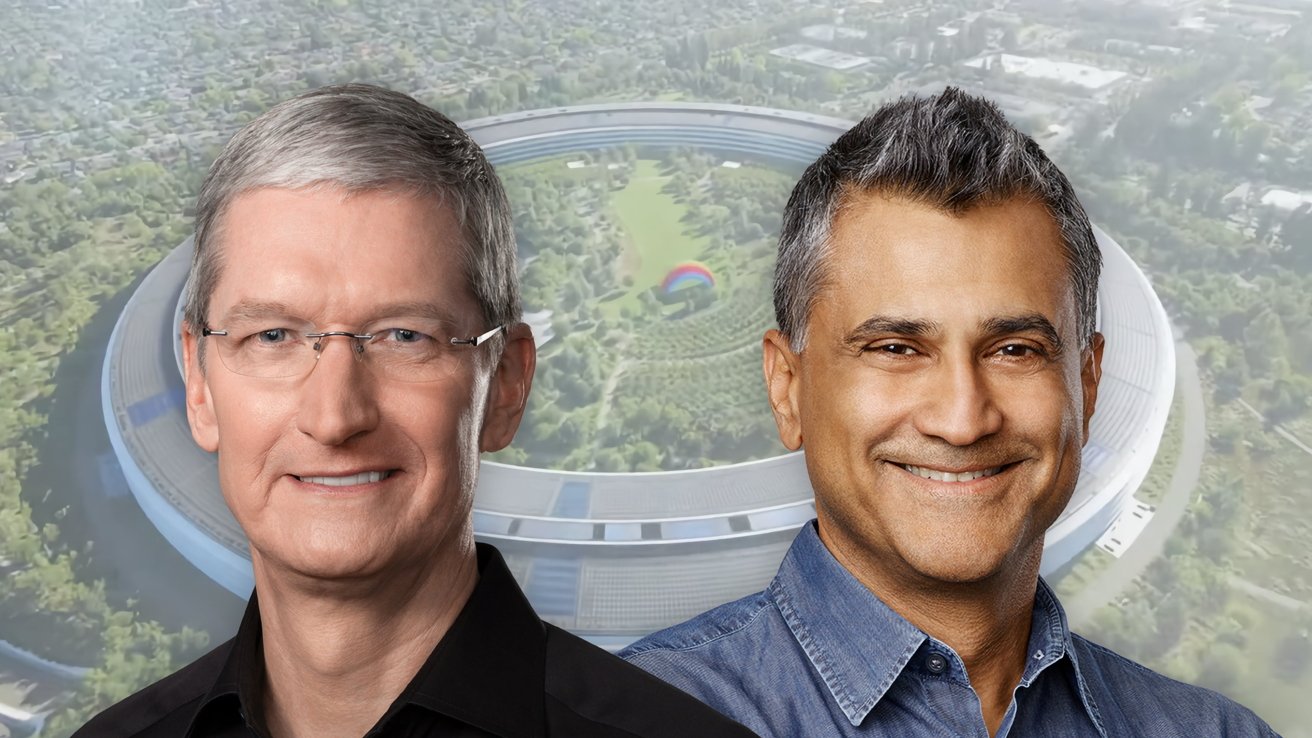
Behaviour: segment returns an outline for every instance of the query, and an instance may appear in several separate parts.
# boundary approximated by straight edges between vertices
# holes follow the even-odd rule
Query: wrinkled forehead
[[[476,308],[464,265],[464,239],[456,217],[440,198],[426,194],[384,189],[353,192],[329,185],[293,189],[259,188],[240,193],[227,207],[212,245],[219,246],[220,271],[210,305],[211,312],[222,312],[241,302],[281,303],[309,316],[337,307],[354,313],[367,312],[380,303],[446,305],[453,313]]]

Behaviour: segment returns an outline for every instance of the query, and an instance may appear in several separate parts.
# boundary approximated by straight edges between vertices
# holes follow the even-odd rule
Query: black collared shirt
[[[540,621],[494,547],[478,543],[479,580],[463,610],[410,683],[366,736],[370,738],[523,736],[624,737],[750,736],[754,735],[688,695],[555,626]],[[263,722],[264,669],[258,605],[253,595],[236,637],[181,670],[104,711],[75,733],[73,738],[270,738]]]

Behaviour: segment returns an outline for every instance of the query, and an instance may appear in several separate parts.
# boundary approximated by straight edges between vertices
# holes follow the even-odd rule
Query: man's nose
[[[1001,430],[1003,416],[983,369],[972,361],[963,358],[949,361],[935,368],[927,386],[923,388],[925,398],[920,411],[916,415],[916,427],[922,434],[939,438],[955,446],[966,446]]]
[[[379,414],[375,396],[376,385],[357,350],[358,345],[354,339],[326,336],[316,363],[300,390],[302,394],[297,419],[297,428],[325,446],[338,446],[359,435],[377,428]]]

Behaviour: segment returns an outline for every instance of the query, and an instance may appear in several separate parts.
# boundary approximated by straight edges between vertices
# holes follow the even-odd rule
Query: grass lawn
[[[640,160],[628,185],[622,190],[613,193],[611,203],[614,214],[627,236],[627,250],[621,260],[626,273],[634,278],[634,285],[625,296],[606,304],[606,308],[616,312],[625,304],[636,305],[638,295],[643,291],[659,285],[671,268],[681,262],[697,259],[707,245],[707,239],[685,233],[682,221],[687,208],[662,190],[669,178],[659,173],[657,161]]]
[[[1181,392],[1177,386],[1162,438],[1151,468],[1135,495],[1136,499],[1145,503],[1155,505],[1159,503],[1163,495],[1169,487],[1178,461],[1183,433],[1182,424],[1183,409]]]

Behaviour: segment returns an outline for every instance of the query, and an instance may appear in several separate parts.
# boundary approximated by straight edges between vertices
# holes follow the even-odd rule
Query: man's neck
[[[950,583],[927,579],[881,560],[856,546],[845,546],[822,535],[822,540],[840,563],[887,606],[923,632],[951,647],[961,658],[980,703],[990,736],[995,735],[1010,705],[1014,691],[1024,673],[1042,548],[1041,544],[1015,564],[1003,567],[996,576],[982,582]]]
[[[264,720],[274,738],[300,738],[329,735],[362,736],[371,728],[410,682],[461,611],[478,580],[477,559],[471,539],[423,566],[390,575],[386,580],[325,583],[278,571],[255,558],[256,585],[262,630],[265,669]]]

